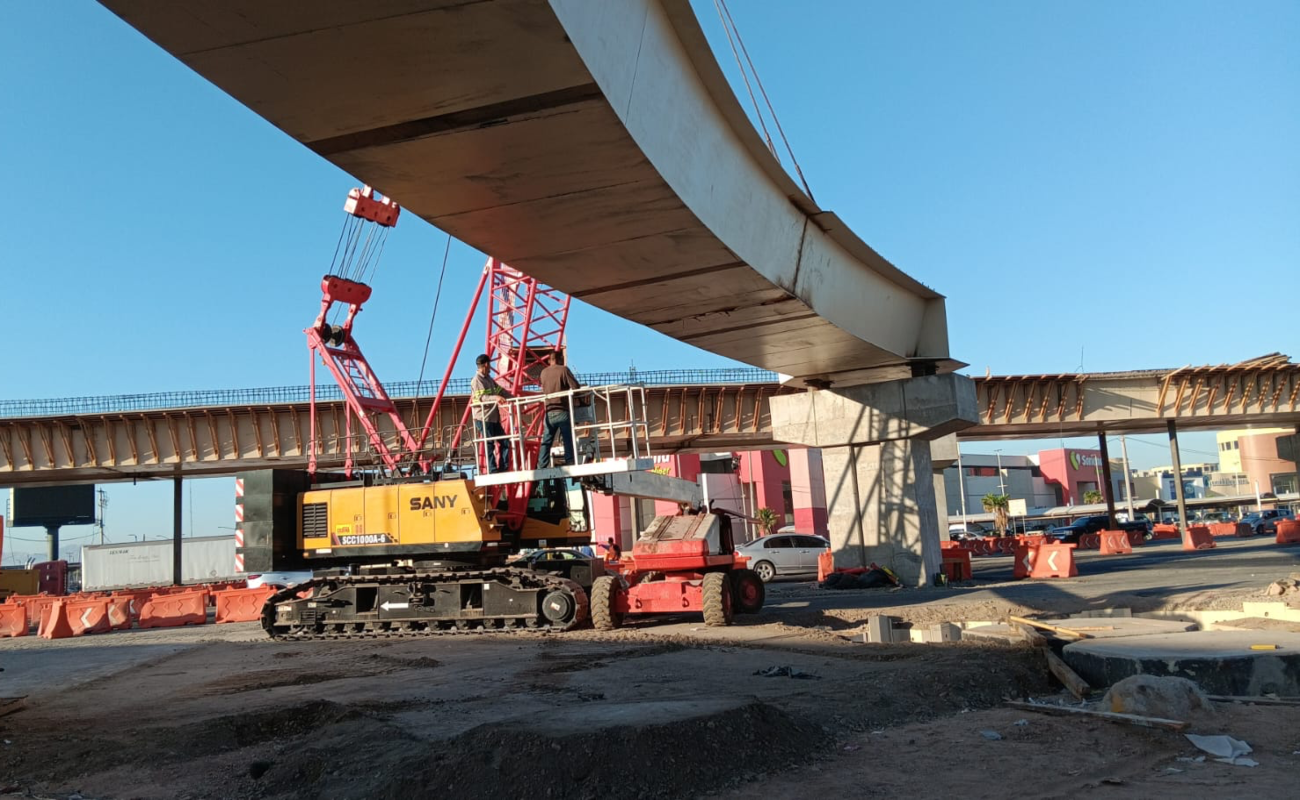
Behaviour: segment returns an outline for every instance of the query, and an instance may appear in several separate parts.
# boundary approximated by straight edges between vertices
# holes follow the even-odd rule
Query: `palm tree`
[[[994,513],[994,525],[998,536],[1004,536],[1008,525],[1008,516],[1009,496],[1004,494],[997,494],[989,493],[982,498],[982,505],[985,511]]]
[[[1104,502],[1104,496],[1099,490],[1087,490],[1082,497],[1085,504],[1095,504]]]
[[[776,512],[772,508],[762,507],[757,510],[755,517],[761,530],[763,535],[769,535],[773,533],[777,525],[778,519]]]

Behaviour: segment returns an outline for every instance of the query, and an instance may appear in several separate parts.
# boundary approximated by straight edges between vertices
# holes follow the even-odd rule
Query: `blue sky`
[[[732,11],[816,197],[896,265],[947,295],[952,353],[979,374],[1131,369],[1236,361],[1274,351],[1298,354],[1300,335],[1286,308],[1295,292],[1300,236],[1300,4],[1289,2],[990,2],[971,4],[732,0]],[[318,278],[328,264],[339,229],[343,196],[357,181],[319,159],[201,79],[93,2],[0,3],[0,138],[9,208],[0,219],[0,279],[9,333],[3,398],[26,398],[306,383],[302,330],[315,314]],[[417,376],[445,235],[409,216],[391,236],[359,334],[380,375],[399,381]],[[578,370],[724,366],[726,361],[576,303],[569,332]],[[109,536],[169,534],[170,486],[110,486]],[[427,374],[439,374],[482,263],[482,255],[454,242]],[[195,482],[195,532],[212,533],[228,523],[229,481]],[[695,0],[696,11],[734,85],[737,73],[711,0]],[[1135,463],[1167,463],[1161,436],[1129,449]],[[1215,449],[1204,435],[1187,439],[1189,461]],[[1059,443],[1006,443],[1003,452],[1030,452]]]

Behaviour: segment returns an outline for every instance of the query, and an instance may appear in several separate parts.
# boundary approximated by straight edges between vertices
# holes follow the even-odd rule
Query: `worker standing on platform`
[[[510,470],[510,447],[505,437],[505,431],[501,423],[499,405],[500,401],[509,398],[510,394],[499,385],[489,373],[491,360],[487,354],[481,354],[476,359],[477,372],[471,381],[471,400],[474,404],[475,427],[480,439],[484,441],[488,474]]]
[[[572,423],[569,412],[569,398],[564,396],[547,398],[545,427],[538,458],[538,469],[549,468],[553,463],[550,451],[558,431],[562,436],[566,461],[570,466],[576,463]],[[548,357],[548,366],[541,372],[539,380],[543,394],[548,396],[558,393],[579,389],[582,385],[564,363],[564,357],[561,351],[555,350]]]

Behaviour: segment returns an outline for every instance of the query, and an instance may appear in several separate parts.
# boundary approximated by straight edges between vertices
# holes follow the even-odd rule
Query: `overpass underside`
[[[329,0],[305,4],[238,0],[101,0],[115,13],[204,77],[297,140],[444,231],[592,305],[712,352],[798,378],[848,385],[951,370],[943,298],[889,263],[795,185],[754,131],[719,70],[687,0],[394,0],[382,3]]]

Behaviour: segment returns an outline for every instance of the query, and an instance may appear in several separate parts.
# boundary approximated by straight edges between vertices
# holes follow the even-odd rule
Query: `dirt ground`
[[[889,613],[922,625],[943,620],[997,619],[1016,612],[1077,611],[1098,607],[1099,598],[1061,593],[1029,600],[986,587],[981,592],[825,592],[804,584],[773,585],[768,612],[727,629],[706,628],[693,619],[647,621],[611,633],[456,635],[411,640],[275,643],[254,624],[124,632],[49,642],[32,637],[0,641],[0,695],[28,695],[22,709],[0,717],[0,793],[39,798],[543,798],[862,795],[887,797],[920,791],[974,798],[999,796],[1070,797],[1096,792],[1115,797],[1292,796],[1300,757],[1300,707],[1231,705],[1197,726],[1250,742],[1258,768],[1192,761],[1197,752],[1178,734],[1010,710],[1006,699],[1066,699],[1048,676],[1042,652],[1027,646],[979,643],[867,645],[850,641],[870,614]],[[1190,603],[1184,595],[1158,597],[1141,593],[1103,598],[1132,602],[1135,611]],[[1205,605],[1260,598],[1258,588],[1209,599]]]

